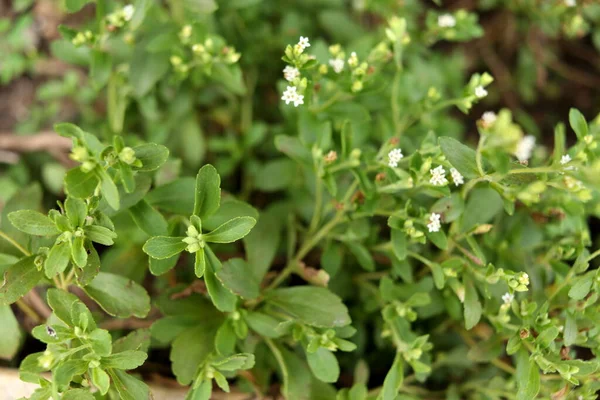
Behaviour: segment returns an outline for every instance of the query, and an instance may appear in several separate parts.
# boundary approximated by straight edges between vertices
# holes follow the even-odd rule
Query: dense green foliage
[[[23,34],[32,23],[33,1],[14,1],[15,18],[0,20],[3,83],[16,82],[53,59],[69,71],[39,86],[27,118],[16,125],[15,132],[35,132],[52,123],[57,134],[73,141],[68,159],[47,155],[25,156],[5,170],[0,182],[3,205],[0,227],[0,311],[0,357],[19,361],[22,380],[41,385],[31,399],[148,399],[151,391],[145,382],[155,366],[165,362],[179,384],[189,386],[188,400],[208,399],[218,391],[237,391],[291,399],[383,400],[435,398],[460,399],[595,399],[600,383],[599,273],[597,239],[589,223],[600,215],[600,119],[589,120],[574,107],[543,118],[539,125],[528,111],[547,98],[561,98],[561,75],[541,78],[540,59],[565,72],[552,56],[554,49],[519,43],[519,37],[541,35],[547,40],[585,40],[600,46],[600,5],[590,1],[481,0],[468,9],[448,11],[440,1],[244,0],[138,0],[128,5],[112,0],[66,0],[59,6],[75,18],[58,27],[61,36],[48,42],[49,53],[36,51]],[[514,72],[500,70],[480,20],[495,13],[512,18],[517,49]],[[23,331],[34,322],[30,335],[47,346],[18,359]],[[489,72],[465,55],[473,42],[493,59]],[[61,118],[66,100],[77,107],[68,118]],[[508,108],[492,111],[505,98]]]

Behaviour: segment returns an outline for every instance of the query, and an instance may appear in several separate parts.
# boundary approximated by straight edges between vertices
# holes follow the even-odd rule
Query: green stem
[[[588,262],[592,261],[593,259],[600,255],[600,249],[597,250],[589,256],[586,260]]]
[[[264,337],[263,339],[273,354],[280,367],[284,384],[284,388],[281,392],[287,392],[287,384],[289,373],[281,352],[271,339]],[[282,393],[285,394],[287,393]]]
[[[482,163],[482,149],[484,144],[485,138],[484,136],[480,136],[476,152],[476,163],[478,171],[481,176],[484,176],[485,174],[483,170]]]
[[[395,131],[395,137],[399,138],[401,134],[401,130],[400,109],[398,102],[398,90],[400,82],[401,74],[401,68],[397,67],[392,84],[391,103],[392,112]]]
[[[40,323],[42,320],[38,314],[27,304],[21,299],[18,299],[15,304],[28,316],[36,323]]]
[[[323,197],[323,185],[318,176],[315,177],[316,180],[315,185],[316,185],[315,192],[315,205],[313,215],[309,227],[308,233],[309,235],[314,232],[317,228],[320,221]]]
[[[329,98],[326,102],[321,105],[317,107],[311,108],[312,113],[317,113],[321,112],[325,110],[331,106],[336,102],[344,97],[344,93],[340,91],[334,95]]]
[[[556,173],[561,172],[552,167],[538,167],[534,168],[527,168],[515,169],[508,171],[508,174],[519,174],[540,173]]]
[[[13,246],[19,250],[26,256],[30,256],[32,254],[31,253],[10,237],[5,233],[1,231],[0,232],[0,236],[8,242]]]

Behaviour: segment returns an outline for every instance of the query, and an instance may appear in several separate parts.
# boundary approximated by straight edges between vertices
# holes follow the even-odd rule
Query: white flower
[[[350,67],[354,67],[358,66],[358,58],[356,52],[352,52],[348,60],[348,64]]]
[[[135,9],[133,5],[129,4],[130,5],[126,5],[123,9],[123,13],[125,21],[129,21],[132,19]]]
[[[433,169],[429,169],[432,176],[430,180],[430,183],[436,186],[443,186],[447,184],[448,182],[445,176],[446,171],[441,165]]]
[[[571,155],[566,154],[561,157],[560,164],[564,165],[568,163],[572,160],[570,156]]]
[[[438,26],[444,28],[450,28],[455,26],[456,25],[456,21],[455,17],[449,14],[443,14],[445,15],[440,15],[438,18]]]
[[[516,150],[514,154],[521,163],[530,159],[535,145],[535,141],[536,141],[535,137],[531,135],[527,135],[518,142]]]
[[[460,172],[454,168],[451,168],[450,171],[452,177],[453,183],[454,181],[455,186],[460,186],[458,185],[464,184],[464,179]]]
[[[564,4],[568,7],[575,7],[576,5],[576,0],[564,0]]]
[[[429,218],[429,222],[427,225],[429,232],[437,232],[441,229],[441,225],[440,221],[441,215],[436,213],[432,213]]]
[[[475,88],[475,96],[478,98],[483,98],[487,96],[488,92],[484,87],[480,85]]]
[[[398,163],[403,157],[403,155],[401,149],[397,148],[390,151],[388,154],[389,161],[388,164],[391,167],[397,167]]]
[[[529,285],[530,281],[529,282],[529,277],[527,273],[521,273],[518,278],[518,282],[523,285]]]
[[[300,73],[298,69],[289,65],[285,67],[283,71],[284,77],[287,81],[291,82],[295,79],[300,76]]]
[[[333,68],[335,72],[339,74],[344,69],[344,65],[345,63],[343,59],[330,59],[329,61],[329,65]]]
[[[303,100],[304,96],[302,95],[296,94],[296,95],[293,101],[295,107],[297,107],[304,104]]]
[[[485,127],[488,127],[492,125],[496,122],[497,118],[497,116],[495,112],[491,111],[487,111],[482,115],[481,119]]]
[[[304,96],[297,93],[297,88],[293,86],[287,86],[286,90],[283,94],[282,98],[281,99],[285,101],[286,105],[292,102],[296,108],[299,105],[304,104],[303,100]]]
[[[514,295],[510,293],[506,292],[502,297],[502,301],[503,299],[504,304],[510,304],[514,299]]]
[[[297,45],[300,48],[300,52],[302,52],[308,47],[310,47],[310,45],[308,37],[305,37],[301,36]]]

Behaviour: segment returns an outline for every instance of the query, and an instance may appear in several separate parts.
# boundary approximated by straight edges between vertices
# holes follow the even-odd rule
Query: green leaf
[[[133,148],[136,158],[142,162],[142,167],[135,167],[136,170],[143,171],[153,171],[159,168],[167,161],[169,154],[168,148],[164,146],[152,143],[149,143],[140,145]]]
[[[178,382],[183,385],[187,385],[195,378],[198,366],[205,362],[214,349],[214,340],[217,327],[213,324],[202,324],[186,330],[173,341],[170,354],[170,359],[172,363],[172,368]]]
[[[150,272],[154,275],[158,276],[163,274],[175,267],[179,258],[179,253],[171,257],[164,259],[157,259],[150,257],[149,260],[149,266]]]
[[[95,398],[88,390],[84,389],[70,389],[63,394],[61,399],[64,400],[95,400]]]
[[[359,243],[353,242],[346,242],[345,244],[357,260],[360,266],[364,269],[368,271],[375,271],[375,263],[369,251],[366,247]]]
[[[134,369],[140,366],[144,363],[147,358],[147,354],[142,351],[131,350],[127,350],[118,353],[107,356],[102,358],[101,363],[104,368],[112,368],[124,370],[129,370]]]
[[[474,285],[470,279],[465,278],[464,284],[465,286],[464,311],[465,324],[465,328],[468,330],[472,329],[479,321],[481,317],[482,312],[482,308],[477,291]]]
[[[75,168],[68,171],[65,176],[65,191],[70,196],[83,199],[90,197],[93,195],[99,183],[99,177],[93,172],[84,172],[79,168]]]
[[[195,195],[194,210],[193,214],[198,216],[203,219],[215,213],[219,207],[221,194],[220,183],[220,177],[213,165],[207,164],[199,170],[196,179]]]
[[[107,202],[110,207],[115,210],[119,210],[120,206],[120,198],[118,188],[114,182],[107,173],[103,173],[101,180],[101,192],[104,198]]]
[[[515,376],[518,390],[516,394],[516,400],[530,400],[536,398],[537,395],[540,389],[540,372],[536,363],[532,360],[530,360],[528,351],[522,349],[517,354],[516,366],[517,370]]]
[[[202,219],[202,226],[205,231],[210,231],[215,229],[226,222],[237,217],[251,217],[259,220],[259,214],[257,210],[249,204],[245,202],[229,198],[229,199],[223,201],[217,211],[213,214],[206,218]]]
[[[71,246],[71,255],[72,259],[77,266],[81,268],[85,267],[87,263],[87,254],[86,250],[84,246],[84,239],[82,236],[78,236],[73,239]]]
[[[468,146],[466,146],[454,139],[449,137],[439,137],[438,142],[442,151],[445,156],[455,169],[459,171],[465,178],[472,179],[480,176],[476,161],[476,152]]]
[[[346,307],[341,300],[341,299],[326,288],[306,286],[296,286],[294,287],[282,288],[274,290],[266,296],[268,303],[278,307],[287,313],[307,324],[318,327],[342,327],[350,324],[351,320]]]
[[[52,247],[44,264],[44,268],[46,276],[51,279],[52,278],[66,269],[69,263],[71,256],[71,246],[69,242],[58,242]]]
[[[167,235],[168,231],[168,224],[162,214],[149,205],[147,201],[142,200],[135,205],[129,208],[129,211],[135,223],[146,233],[151,236],[156,236]]]
[[[112,383],[114,387],[120,395],[120,400],[146,400],[150,399],[150,391],[148,387],[145,383],[121,370],[111,369],[107,371],[111,378]]]
[[[324,382],[333,383],[337,381],[339,377],[340,371],[338,360],[332,352],[320,346],[317,351],[312,353],[308,352],[306,355],[309,366],[316,378]]]
[[[92,54],[90,72],[90,76],[95,88],[99,89],[103,87],[107,84],[110,77],[111,72],[112,62],[110,54],[106,52],[96,49],[92,50]]]
[[[100,272],[94,280],[87,286],[83,290],[103,308],[108,314],[121,318],[127,318],[133,316],[144,318],[150,310],[150,298],[144,288],[135,282],[122,276],[103,272]]]
[[[588,273],[578,278],[577,279],[569,290],[568,295],[571,298],[575,300],[582,300],[587,296],[591,289],[594,279],[595,271],[592,271],[592,273]]]
[[[230,356],[218,361],[213,362],[212,365],[218,369],[224,371],[228,371],[245,370],[253,368],[255,364],[255,356],[250,353],[239,353],[234,355]]]
[[[116,340],[113,344],[113,354],[115,354],[129,350],[139,350],[143,352],[147,352],[150,345],[151,337],[151,333],[149,329],[139,329],[129,333],[129,334]]]
[[[564,345],[568,347],[572,345],[576,342],[578,333],[577,321],[575,316],[571,312],[567,312],[563,336],[564,341]]]
[[[71,293],[58,289],[52,288],[47,291],[47,300],[49,305],[52,309],[56,317],[69,326],[75,326],[76,324],[73,320],[71,311],[75,308],[75,304],[81,303],[78,297]],[[95,325],[92,318],[90,328],[95,329]]]
[[[205,253],[203,248],[200,248],[195,254],[194,266],[194,270],[195,274],[198,278],[200,278],[204,275],[206,267],[206,258]]]
[[[36,286],[43,277],[43,273],[38,270],[34,262],[36,256],[30,256],[20,260],[20,261],[7,269],[4,273],[2,285],[0,287],[0,305],[12,304],[23,296]]]
[[[22,334],[20,328],[19,323],[13,313],[9,305],[0,305],[0,336],[3,340],[0,340],[0,359],[11,360],[16,355],[20,347]]]
[[[216,272],[222,268],[221,263],[209,247],[207,245],[204,249],[206,262],[204,278],[207,289],[213,303],[218,310],[225,312],[233,312],[235,309],[237,297],[223,286],[216,276]]]
[[[165,53],[151,53],[147,52],[144,45],[137,45],[131,59],[129,71],[129,81],[132,86],[134,95],[139,98],[145,96],[162,77],[166,74],[169,69],[168,55]]]
[[[260,283],[254,276],[245,261],[239,258],[232,258],[222,264],[222,268],[216,274],[218,278],[224,286],[235,294],[245,299],[254,299],[258,297],[260,290]]]
[[[269,338],[276,338],[282,336],[281,332],[276,329],[280,325],[280,320],[262,312],[258,311],[259,312],[249,312],[246,317],[246,321],[250,328],[256,332],[260,335]]]
[[[279,135],[275,137],[275,145],[277,149],[291,158],[297,161],[302,164],[307,165],[312,165],[312,155],[310,151],[302,144],[298,138],[286,135]]]
[[[269,212],[261,212],[260,217],[257,223],[248,235],[243,238],[243,242],[247,260],[250,269],[255,279],[261,282],[270,267],[277,253],[281,239],[281,222],[275,213]],[[265,240],[268,236],[269,240]]]
[[[65,5],[68,11],[72,13],[76,12],[83,8],[86,4],[90,2],[92,0],[65,0]]]
[[[30,235],[45,236],[57,235],[61,233],[52,220],[45,215],[33,210],[21,210],[9,213],[8,218],[15,228]]]
[[[169,258],[174,256],[186,249],[187,245],[183,240],[183,237],[156,236],[149,239],[143,246],[143,251],[151,257],[161,260]]]
[[[571,127],[576,134],[579,140],[583,139],[588,134],[588,125],[585,118],[580,111],[574,108],[571,108],[569,114],[569,122]]]
[[[36,209],[40,208],[42,193],[40,186],[38,184],[34,184],[17,191],[5,204],[2,210],[0,221],[0,230],[15,241],[25,247],[29,245],[31,239],[30,236],[20,231],[13,226],[8,219],[8,215],[14,211],[25,209]],[[7,254],[16,255],[22,258],[22,253],[5,240],[0,240],[0,251]]]
[[[401,386],[402,386],[404,375],[404,362],[402,357],[400,353],[396,353],[394,361],[384,380],[383,386],[381,391],[377,399],[380,400],[391,400],[395,399]]]
[[[114,244],[114,239],[118,236],[115,232],[103,226],[97,225],[90,225],[85,227],[84,226],[85,235],[88,239],[92,241],[106,246],[110,246]]]
[[[215,348],[218,354],[222,355],[227,356],[234,353],[237,337],[235,331],[233,327],[232,321],[226,321],[218,328],[215,338]]]
[[[90,376],[93,384],[99,391],[103,396],[108,392],[110,385],[110,378],[108,374],[103,370],[99,368],[91,368],[90,371],[91,371]]]
[[[184,0],[183,2],[187,10],[194,13],[205,14],[209,14],[214,12],[219,8],[215,0]]]
[[[476,188],[470,192],[469,198],[465,207],[468,211],[463,214],[461,221],[461,232],[466,232],[481,224],[489,223],[503,208],[503,201],[499,194],[494,190],[490,188]]]
[[[86,203],[82,200],[77,198],[72,197],[68,197],[65,202],[65,209],[67,217],[74,227],[80,227],[84,225],[85,221],[88,211]]]
[[[195,180],[190,177],[186,177],[177,179],[164,185],[159,186],[151,191],[145,199],[149,204],[162,210],[171,212],[180,215],[184,215],[188,216],[193,213],[194,208],[195,188],[194,190]]]
[[[241,239],[249,233],[256,223],[256,219],[249,217],[237,217],[226,222],[211,232],[203,236],[205,241],[215,243],[230,243]]]
[[[437,247],[442,250],[446,250],[448,246],[448,241],[446,236],[443,230],[441,230],[437,232],[432,232],[426,231],[426,235],[429,240]]]
[[[402,260],[406,259],[407,253],[407,240],[406,235],[403,230],[397,229],[392,229],[391,232],[392,249],[394,253],[398,260]]]
[[[74,376],[81,375],[87,371],[88,365],[88,361],[81,359],[77,359],[73,358],[63,362],[59,364],[57,368],[53,372],[53,380],[56,384],[61,385],[66,385],[70,383]]]

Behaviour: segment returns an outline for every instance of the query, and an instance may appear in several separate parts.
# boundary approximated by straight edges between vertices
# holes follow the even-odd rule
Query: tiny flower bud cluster
[[[297,93],[297,88],[294,86],[287,86],[286,90],[283,94],[281,100],[285,101],[286,105],[293,103],[294,106],[297,107],[300,105],[304,104],[304,96]]]
[[[296,78],[300,77],[300,72],[297,67],[289,66],[289,65],[285,67],[283,71],[284,77],[288,82],[293,82]]]
[[[571,159],[570,155],[566,154],[561,157],[560,163],[561,165],[565,165],[569,163],[572,159]]]
[[[187,244],[186,250],[191,253],[195,253],[204,247],[205,243],[202,238],[202,234],[191,224],[186,231],[187,237],[183,238],[182,241]]]
[[[121,9],[114,12],[106,16],[106,20],[109,27],[117,28],[121,28],[128,22],[132,19],[135,9],[133,5],[130,4],[125,6]]]
[[[497,119],[497,116],[495,112],[491,111],[487,111],[482,115],[481,119],[482,125],[484,128],[488,128],[492,126],[493,126]]]

